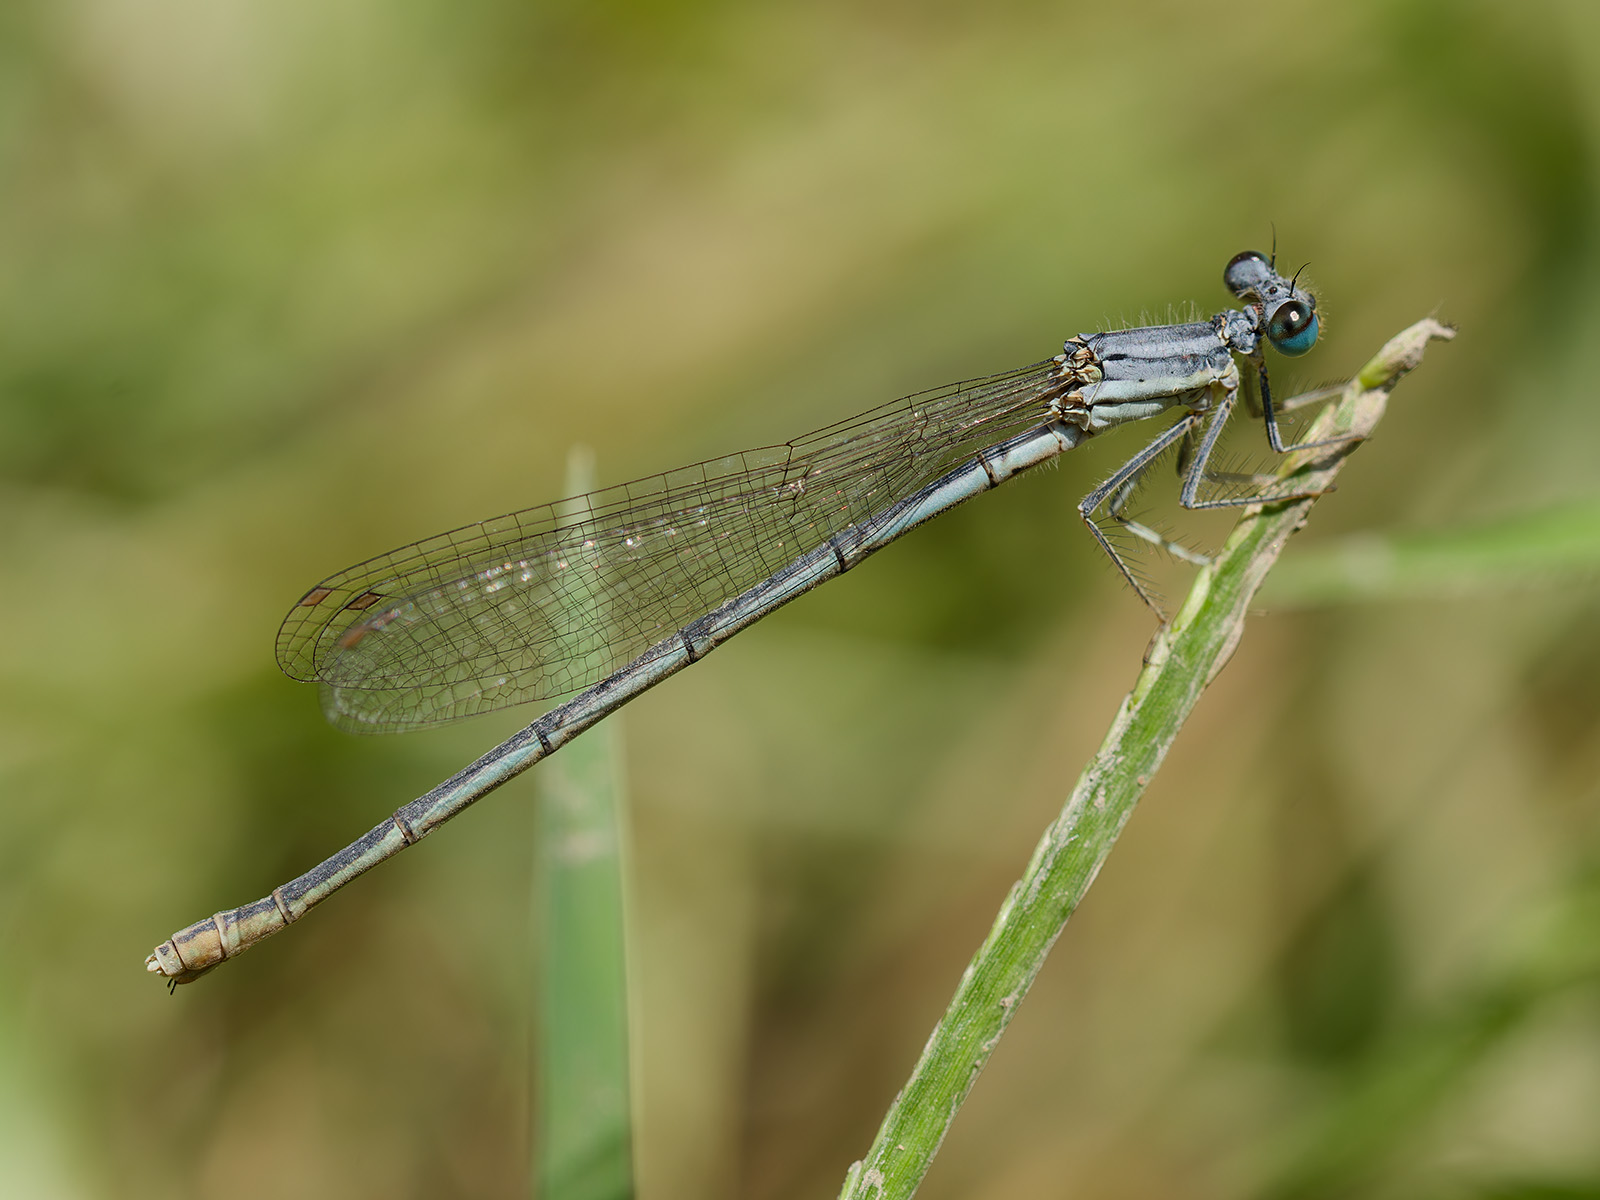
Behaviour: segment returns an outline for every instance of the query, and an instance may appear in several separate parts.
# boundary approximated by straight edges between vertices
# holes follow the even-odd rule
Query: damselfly
[[[1177,418],[1081,501],[1078,512],[1119,571],[1153,609],[1155,600],[1107,533],[1119,529],[1194,561],[1205,561],[1127,514],[1132,494],[1157,460],[1176,447],[1185,509],[1214,509],[1305,497],[1273,479],[1213,472],[1208,464],[1241,392],[1240,359],[1255,371],[1268,443],[1276,453],[1333,443],[1284,446],[1263,360],[1265,344],[1290,357],[1309,352],[1320,332],[1315,299],[1258,252],[1244,252],[1227,263],[1223,281],[1243,305],[1205,321],[1076,336],[1054,357],[1023,368],[906,397],[780,446],[758,449],[460,528],[384,554],[329,577],[306,593],[289,612],[278,635],[277,658],[289,676],[320,683],[329,720],[352,731],[389,732],[438,724],[512,705],[578,693],[318,866],[252,904],[205,919],[174,935],[147,958],[147,970],[182,984],[276,932],[353,878],[403,849],[669,675],[697,661],[730,637],[928,520],[1109,429],[1175,412]],[[1267,485],[1239,492],[1240,481]]]

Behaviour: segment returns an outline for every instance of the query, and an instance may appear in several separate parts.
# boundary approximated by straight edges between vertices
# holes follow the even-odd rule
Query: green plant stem
[[[902,1090],[895,1098],[866,1157],[849,1168],[841,1200],[896,1200],[913,1195],[963,1102],[1069,918],[1087,890],[1200,695],[1228,661],[1238,643],[1251,599],[1291,535],[1305,523],[1315,499],[1248,508],[1214,562],[1200,571],[1182,608],[1151,644],[1143,670],[1122,705],[1100,750],[1086,767],[1057,818],[1045,832],[1022,878],[1014,885]],[[1429,318],[1393,337],[1315,421],[1304,441],[1350,436],[1350,443],[1290,457],[1281,476],[1296,489],[1328,490],[1351,450],[1378,425],[1395,382],[1419,363],[1428,340],[1452,338],[1454,331]]]

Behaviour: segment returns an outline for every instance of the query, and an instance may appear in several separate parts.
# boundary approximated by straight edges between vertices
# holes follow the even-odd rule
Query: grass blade
[[[542,1200],[625,1200],[634,1194],[625,928],[626,827],[621,715],[614,715],[540,767],[535,906],[540,995],[535,1047],[537,1071],[533,1177]],[[595,489],[592,454],[576,450],[569,463],[567,494],[579,495]]]
[[[1378,600],[1440,598],[1489,593],[1600,576],[1600,498],[1587,498],[1543,509],[1429,534],[1390,535],[1366,534],[1352,536],[1299,553],[1281,567],[1262,590],[1262,603],[1272,609]]]

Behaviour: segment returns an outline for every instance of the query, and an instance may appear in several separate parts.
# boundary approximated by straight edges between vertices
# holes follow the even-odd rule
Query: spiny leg
[[[1173,541],[1151,527],[1124,514],[1124,509],[1131,500],[1143,478],[1154,462],[1145,465],[1112,494],[1105,506],[1106,515],[1120,525],[1127,532],[1164,550],[1175,557],[1199,566],[1209,565],[1210,557]]]
[[[1176,473],[1181,483],[1188,476],[1200,450],[1201,439],[1207,427],[1196,421],[1186,434],[1175,458]],[[1238,472],[1213,469],[1208,465],[1205,471],[1206,482],[1225,483],[1246,483],[1266,486],[1277,480],[1276,474],[1255,472]]]
[[[1275,412],[1280,416],[1315,404],[1323,403],[1338,397],[1347,385],[1341,382],[1319,387],[1282,401],[1273,400]],[[1241,391],[1241,398],[1246,412],[1253,420],[1263,420],[1265,416],[1259,389],[1259,375],[1254,375],[1255,382],[1251,383],[1251,375],[1246,375]]]
[[[1278,475],[1268,472],[1249,472],[1213,469],[1208,465],[1204,473],[1205,482],[1215,484],[1231,484],[1261,488],[1269,487],[1278,481]],[[1180,482],[1187,478],[1199,449],[1200,438],[1204,431],[1204,427],[1196,423],[1184,438],[1175,461],[1177,474]],[[1241,397],[1248,404],[1248,392]],[[1256,415],[1261,415],[1258,405]]]
[[[1261,420],[1265,418],[1265,412],[1261,400],[1261,377],[1258,372],[1255,376],[1256,382],[1252,385],[1250,378],[1247,374],[1241,381],[1242,398],[1246,412],[1252,419]],[[1281,405],[1279,411],[1284,411]]]
[[[1319,387],[1276,404],[1278,414],[1291,412],[1315,404],[1322,403],[1337,397],[1342,393],[1347,385],[1343,382]]]
[[[1269,444],[1276,453],[1285,454],[1293,451],[1313,449],[1349,444],[1362,439],[1348,436],[1307,443],[1285,446],[1278,425],[1263,355],[1258,351],[1250,358],[1255,370],[1260,392],[1260,405]],[[1300,407],[1326,397],[1313,392],[1292,399],[1280,410],[1286,412],[1290,410],[1289,406]]]
[[[1128,531],[1188,561],[1203,565],[1209,560],[1165,538],[1155,531],[1122,515],[1121,510],[1129,501],[1143,475],[1166,450],[1188,435],[1197,419],[1194,415],[1188,415],[1151,441],[1080,502],[1078,510],[1087,527],[1123,577],[1146,605],[1165,622],[1165,616],[1149,590],[1137,577],[1122,554],[1117,551],[1093,515],[1103,504],[1109,516]]]
[[[1215,388],[1221,394],[1206,423],[1203,435],[1193,451],[1180,493],[1180,504],[1186,509],[1199,510],[1244,507],[1252,505],[1304,499],[1324,494],[1327,489],[1305,489],[1255,495],[1204,500],[1199,498],[1199,489],[1205,483],[1213,481],[1208,469],[1208,462],[1237,399],[1237,390],[1219,387]],[[1347,443],[1355,439],[1342,438],[1287,448],[1295,450],[1332,444]],[[1271,410],[1270,399],[1263,404],[1270,418]],[[1229,473],[1218,473],[1224,477]]]
[[[1261,491],[1280,483],[1281,477],[1272,471],[1245,471],[1216,469],[1208,463],[1204,471],[1204,483],[1258,489],[1245,503],[1257,502]],[[1329,400],[1341,395],[1345,385],[1341,383],[1318,388],[1281,402],[1273,401],[1275,412],[1280,414]],[[1196,455],[1203,428],[1197,425],[1183,441],[1176,459],[1177,474],[1181,480],[1186,478]],[[1261,404],[1259,391],[1253,390],[1247,375],[1241,385],[1239,398],[1250,415],[1263,420],[1266,414]],[[1341,444],[1352,439],[1333,439],[1331,443],[1318,442],[1311,445]],[[1298,450],[1306,447],[1291,445],[1287,450]]]

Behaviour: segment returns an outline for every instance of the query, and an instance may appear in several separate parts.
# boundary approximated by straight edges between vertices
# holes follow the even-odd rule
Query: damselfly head
[[[1286,280],[1276,272],[1272,260],[1255,251],[1244,251],[1230,260],[1224,272],[1224,282],[1233,294],[1253,308],[1258,331],[1281,353],[1290,357],[1306,354],[1314,345],[1320,333],[1314,295],[1297,287],[1296,280]]]

